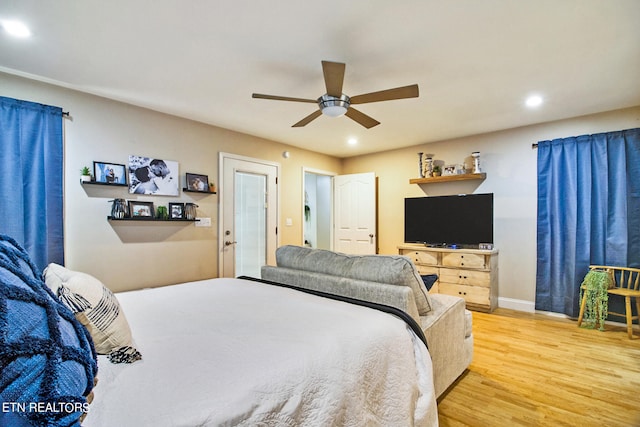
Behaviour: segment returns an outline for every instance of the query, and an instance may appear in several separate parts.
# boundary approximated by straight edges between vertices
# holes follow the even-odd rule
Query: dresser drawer
[[[454,269],[441,268],[439,278],[441,281],[453,284],[467,285],[471,285],[485,287],[489,287],[491,284],[491,272],[470,270]]]
[[[475,268],[486,269],[487,267],[485,260],[485,256],[480,254],[464,253],[450,252],[452,253],[444,253],[442,256],[442,265],[449,267],[456,267]]]
[[[466,302],[484,306],[490,306],[490,289],[485,287],[478,287],[463,285],[453,284],[440,281],[439,286],[439,292],[445,294],[456,296],[464,298]]]
[[[412,259],[415,264],[434,265],[438,265],[438,252],[429,252],[412,250],[406,249],[402,249],[401,254],[408,257]]]
[[[421,265],[417,264],[416,267],[420,275],[430,275],[432,274],[439,275],[440,271],[439,267],[433,266],[429,266]]]

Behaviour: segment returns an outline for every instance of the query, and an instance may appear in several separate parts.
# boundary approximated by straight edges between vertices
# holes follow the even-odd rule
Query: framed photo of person
[[[208,176],[200,174],[186,173],[186,188],[188,191],[205,192],[210,192],[209,185]]]
[[[154,218],[154,207],[153,202],[145,202],[129,200],[128,202],[129,206],[130,217],[133,219],[150,219]]]
[[[127,186],[127,174],[125,165],[121,164],[110,163],[94,161],[93,164],[95,182],[112,185],[123,186]]]
[[[169,218],[172,219],[184,219],[184,203],[169,203]]]
[[[129,177],[129,193],[136,194],[179,196],[179,164],[175,161],[149,157],[130,155],[128,167]]]

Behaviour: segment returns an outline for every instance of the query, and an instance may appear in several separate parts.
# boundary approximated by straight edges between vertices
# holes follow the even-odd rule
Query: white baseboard
[[[510,298],[498,297],[498,307],[503,308],[510,309],[524,312],[533,313],[545,314],[554,317],[564,318],[568,319],[577,320],[563,313],[550,312],[546,311],[535,310],[535,302],[528,301],[524,300],[519,300]],[[606,320],[605,324],[622,327],[626,327],[625,323],[621,322]]]
[[[498,297],[498,306],[501,308],[505,308],[520,311],[531,313],[535,313],[535,302],[531,301],[512,299],[513,298]]]

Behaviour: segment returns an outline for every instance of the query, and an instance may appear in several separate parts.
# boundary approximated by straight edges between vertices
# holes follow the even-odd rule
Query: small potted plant
[[[216,187],[215,183],[211,182],[210,184],[209,182],[209,192],[214,193],[216,192]]]
[[[89,168],[89,167],[86,166],[81,169],[81,182],[90,182],[91,180],[91,172]]]
[[[433,167],[432,175],[433,177],[437,177],[441,175],[441,170],[440,166],[437,165]]]

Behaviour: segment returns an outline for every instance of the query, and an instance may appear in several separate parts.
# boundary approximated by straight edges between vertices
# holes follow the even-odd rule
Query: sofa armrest
[[[431,294],[432,311],[425,315],[421,316],[421,325],[428,343],[433,365],[434,375],[434,382],[436,397],[440,396],[465,370],[470,365],[473,355],[473,341],[472,336],[467,336],[465,305],[464,299],[458,297],[442,294]]]
[[[403,311],[408,314],[420,325],[421,321],[411,288],[404,286],[398,286],[381,283],[365,281],[288,268],[268,266],[262,266],[261,275],[263,279],[312,290],[320,291],[337,295],[363,300],[394,307]]]

